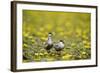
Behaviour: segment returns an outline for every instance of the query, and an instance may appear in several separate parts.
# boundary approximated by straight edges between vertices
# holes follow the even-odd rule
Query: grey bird
[[[62,50],[63,50],[65,45],[64,44],[63,40],[58,41],[60,42],[54,44],[54,47],[57,52],[58,55],[60,55]]]
[[[49,33],[48,36],[48,38],[46,42],[45,43],[45,48],[49,54],[51,48],[53,47],[52,34],[53,33]]]

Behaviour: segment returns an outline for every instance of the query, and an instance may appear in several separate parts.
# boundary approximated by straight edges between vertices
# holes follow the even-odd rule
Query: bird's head
[[[49,34],[48,32],[48,36],[51,37],[52,35],[51,31]]]
[[[62,41],[61,39],[60,42],[64,43],[63,39]]]

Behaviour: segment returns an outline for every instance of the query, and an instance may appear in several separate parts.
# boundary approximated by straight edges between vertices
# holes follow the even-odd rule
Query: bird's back
[[[54,45],[54,47],[56,51],[60,51],[64,48],[64,44],[61,42],[57,43]]]

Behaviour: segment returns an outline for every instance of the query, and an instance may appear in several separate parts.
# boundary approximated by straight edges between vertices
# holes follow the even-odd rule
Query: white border
[[[96,36],[95,34],[96,32],[95,30],[96,26],[95,22],[96,24],[95,18],[96,20],[96,9],[92,8],[88,8],[74,7],[69,7],[65,6],[67,7],[59,6],[54,6],[44,5],[46,6],[42,5],[33,5],[29,4],[31,5],[27,4],[17,4],[17,69],[30,69],[34,68],[32,69],[39,68],[43,68],[56,67],[71,66],[75,66],[90,65],[95,65],[96,61],[95,63],[96,52],[96,48],[95,50],[96,45],[95,45],[96,43],[96,39],[95,41]],[[64,61],[48,62],[42,62],[30,63],[32,62],[28,63],[22,63],[22,11],[23,9],[32,10],[44,10],[53,11],[57,11],[72,12],[78,12],[91,13],[91,53],[92,55],[90,60],[86,60],[72,61]]]

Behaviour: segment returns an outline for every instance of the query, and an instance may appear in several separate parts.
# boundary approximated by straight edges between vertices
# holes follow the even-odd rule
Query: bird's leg
[[[61,60],[61,51],[57,51],[56,54],[56,56],[57,60]]]
[[[50,53],[50,50],[47,50],[48,53]]]
[[[61,51],[57,51],[57,55],[60,56],[61,56]]]

